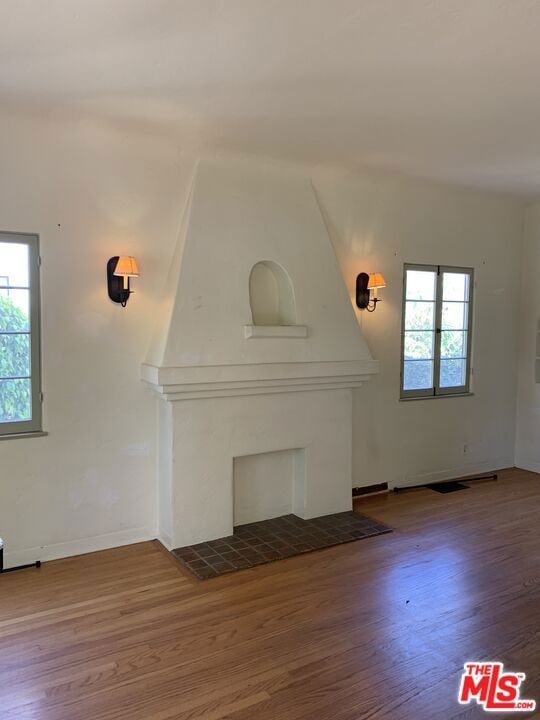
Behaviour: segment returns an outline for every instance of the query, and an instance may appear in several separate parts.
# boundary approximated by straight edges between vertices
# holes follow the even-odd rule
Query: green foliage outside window
[[[10,298],[0,295],[0,330],[9,330],[11,334],[0,334],[0,422],[9,422],[31,419],[31,381],[26,379],[8,379],[16,377],[24,377],[30,375],[30,350],[28,334],[16,334],[19,332],[24,333],[28,328],[28,319],[22,310],[15,305]]]

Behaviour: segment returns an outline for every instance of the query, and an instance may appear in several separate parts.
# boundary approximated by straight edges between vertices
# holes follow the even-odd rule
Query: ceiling
[[[540,0],[15,0],[0,0],[0,108],[26,106],[80,113],[151,129],[185,143],[300,160],[372,167],[465,184],[532,194],[540,191]]]

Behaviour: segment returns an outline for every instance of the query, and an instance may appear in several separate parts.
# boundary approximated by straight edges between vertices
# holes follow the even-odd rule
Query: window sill
[[[0,435],[0,441],[5,440],[11,440],[29,438],[43,437],[48,436],[49,433],[44,431],[31,431],[33,432],[21,433],[16,433]]]
[[[474,392],[468,392],[464,393],[454,393],[435,395],[422,396],[406,397],[399,397],[400,402],[418,401],[427,400],[454,398],[470,397],[474,396]]]

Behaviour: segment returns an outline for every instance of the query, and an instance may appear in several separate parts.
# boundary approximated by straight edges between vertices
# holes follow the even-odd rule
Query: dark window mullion
[[[429,300],[411,297],[405,297],[405,302],[423,303],[427,303],[434,304],[436,300]]]
[[[443,276],[439,267],[438,269],[436,285],[435,326],[434,359],[433,386],[433,394],[437,395],[440,389],[440,367],[441,363],[442,315],[442,307],[443,285],[442,280]]]

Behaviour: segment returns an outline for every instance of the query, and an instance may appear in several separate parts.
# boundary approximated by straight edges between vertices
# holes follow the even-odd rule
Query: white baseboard
[[[9,538],[4,538],[5,547],[4,558],[4,567],[8,567],[40,561],[48,561],[122,546],[155,539],[157,530],[153,527],[142,527],[96,536],[68,541],[56,544],[33,547],[9,552]]]
[[[172,551],[173,549],[172,538],[166,533],[158,529],[157,538],[161,543],[167,550]]]
[[[494,460],[458,466],[439,471],[415,475],[406,475],[401,483],[398,482],[394,487],[404,488],[417,485],[426,484],[486,473],[495,472],[502,469],[514,466],[514,458],[505,457]]]
[[[517,468],[520,469],[529,471],[537,473],[540,473],[540,461],[527,458],[517,458],[515,463]]]

